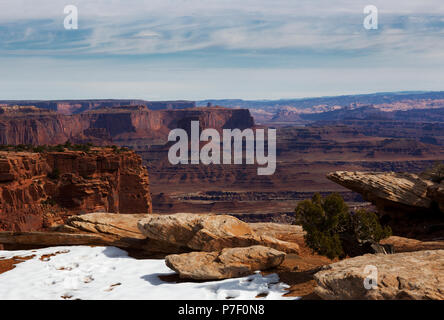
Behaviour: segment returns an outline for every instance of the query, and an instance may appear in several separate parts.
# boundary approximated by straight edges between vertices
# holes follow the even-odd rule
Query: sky
[[[0,99],[91,99],[109,98],[158,100],[251,99],[279,99],[395,91],[421,90],[440,91],[444,89],[444,1],[440,0],[0,0]],[[75,5],[78,10],[78,29],[67,31],[64,27],[66,5]],[[378,10],[378,29],[367,30],[363,24],[365,17],[364,8],[373,4]]]

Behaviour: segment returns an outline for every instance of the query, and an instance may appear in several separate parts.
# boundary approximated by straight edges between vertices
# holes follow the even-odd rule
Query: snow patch
[[[282,297],[287,291],[288,285],[281,283],[277,274],[263,276],[259,273],[246,277],[200,283],[189,282],[173,283],[163,281],[158,277],[174,274],[165,264],[163,260],[153,259],[139,260],[132,258],[123,250],[113,247],[63,246],[34,250],[12,251],[0,251],[0,259],[9,259],[15,257],[35,257],[17,265],[11,270],[0,275],[0,299],[107,299],[166,300],[170,299],[185,300],[208,299],[255,299],[259,294],[264,299],[296,299],[293,297]]]

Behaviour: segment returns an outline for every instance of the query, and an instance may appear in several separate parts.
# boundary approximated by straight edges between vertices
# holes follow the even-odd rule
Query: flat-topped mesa
[[[199,121],[202,129],[213,128],[217,130],[238,128],[242,129],[254,127],[254,121],[247,109],[232,109],[216,107],[208,108],[191,108],[164,110],[152,110],[144,105],[132,105],[130,106],[114,106],[96,109],[77,114],[69,115],[34,108],[34,112],[16,114],[12,112],[0,114],[0,144],[31,144],[36,145],[64,143],[68,140],[77,143],[91,142],[98,145],[108,145],[112,143],[128,146],[133,145],[145,146],[151,144],[166,143],[169,131],[178,128],[189,129],[191,121]]]
[[[0,152],[0,230],[17,231],[31,231],[42,230],[50,226],[54,223],[62,223],[65,217],[70,215],[101,211],[121,213],[151,213],[152,209],[147,169],[142,166],[140,157],[131,151],[125,151],[109,148],[91,148],[89,152],[67,150],[60,152],[44,152],[40,153],[22,152]]]
[[[15,116],[36,115],[51,114],[55,114],[55,112],[49,110],[43,109],[38,108],[34,106],[19,106],[13,105],[15,106],[0,106],[0,115],[13,117]]]
[[[48,101],[32,100],[1,101],[0,102],[0,106],[14,106],[16,105],[21,106],[32,105],[43,110],[50,110],[65,114],[77,114],[86,111],[100,108],[117,107],[128,105],[142,105],[147,107],[152,110],[167,109],[180,109],[193,107],[197,104],[192,101],[186,101],[182,100],[174,101],[149,101],[130,99],[93,99],[89,100],[52,100]]]

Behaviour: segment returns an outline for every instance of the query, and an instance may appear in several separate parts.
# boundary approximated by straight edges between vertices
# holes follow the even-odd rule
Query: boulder
[[[170,255],[165,258],[166,265],[179,274],[180,278],[186,279],[203,280],[214,280],[241,277],[251,274],[258,270],[264,270],[279,266],[284,261],[285,253],[274,249],[262,246],[250,246],[252,247],[234,248],[226,248],[221,251],[211,252],[194,252],[182,254]]]
[[[289,253],[298,253],[299,247],[297,244],[279,240],[275,238],[265,235],[259,235],[246,223],[234,217],[225,215],[178,213],[170,215],[159,215],[153,214],[147,216],[138,223],[139,229],[147,238],[165,242],[192,250],[209,252],[221,250],[225,248],[242,247],[246,247],[254,245],[261,245]]]
[[[326,266],[314,276],[318,286],[315,290],[316,294],[324,299],[394,299],[431,299],[444,300],[444,250],[430,250],[426,251],[407,252],[389,255],[378,254],[374,255],[366,255],[345,260]],[[365,289],[364,281],[370,274],[367,266],[376,266],[377,275],[375,279],[376,288]]]

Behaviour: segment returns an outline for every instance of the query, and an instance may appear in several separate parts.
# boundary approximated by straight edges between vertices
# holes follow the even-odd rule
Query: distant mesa
[[[157,101],[135,100],[109,99],[92,99],[90,100],[50,100],[46,101],[38,100],[6,100],[0,101],[0,106],[29,106],[31,105],[41,109],[56,111],[63,114],[76,114],[95,109],[125,106],[132,106],[134,105],[145,106],[152,110],[158,110],[167,109],[165,110],[191,108],[196,106],[196,102],[183,100],[173,101]]]
[[[190,122],[194,120],[200,122],[202,129],[211,128],[218,130],[234,128],[244,129],[254,127],[254,121],[247,109],[230,109],[221,107],[201,108],[194,107],[194,103],[181,103],[179,108],[152,110],[148,105],[106,105],[74,114],[66,114],[36,107],[20,106],[6,106],[0,107],[0,144],[9,144],[13,145],[22,144],[42,145],[47,144],[60,144],[69,140],[74,143],[92,143],[96,145],[104,145],[115,144],[129,146],[139,145],[166,144],[169,131],[177,128],[188,129]]]

